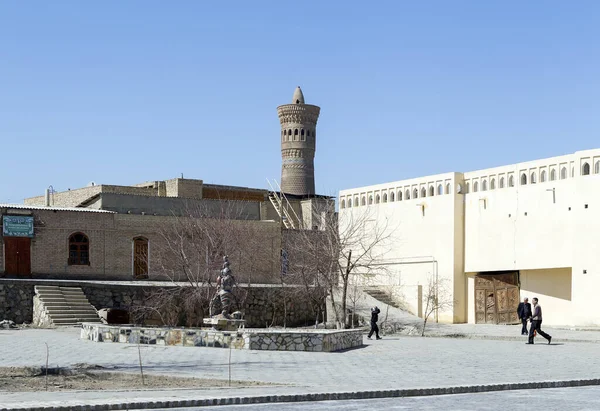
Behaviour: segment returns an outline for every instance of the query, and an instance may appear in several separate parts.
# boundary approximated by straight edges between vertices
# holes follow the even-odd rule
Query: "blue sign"
[[[32,216],[3,216],[3,236],[8,237],[34,237],[34,220]]]

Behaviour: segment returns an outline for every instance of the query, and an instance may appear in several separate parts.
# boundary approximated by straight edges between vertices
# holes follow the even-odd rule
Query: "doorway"
[[[149,247],[148,240],[142,237],[136,237],[133,242],[133,273],[135,279],[144,279],[148,278],[148,251]]]
[[[475,324],[516,324],[520,323],[517,313],[518,304],[520,300],[519,277],[519,272],[504,272],[493,274],[479,274],[475,276]]]
[[[3,238],[5,250],[5,274],[10,275],[29,276],[31,273],[31,239],[27,237],[5,237]]]

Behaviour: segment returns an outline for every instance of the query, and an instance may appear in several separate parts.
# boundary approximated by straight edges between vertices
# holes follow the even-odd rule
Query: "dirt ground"
[[[145,373],[143,382],[140,372],[136,373],[109,371],[99,366],[82,364],[69,368],[48,368],[47,377],[45,368],[35,367],[0,367],[0,392],[4,391],[13,392],[42,391],[95,390],[112,390],[174,388],[193,388],[224,387],[229,386],[229,381],[223,380],[175,377],[149,374]],[[266,384],[254,381],[232,381],[230,387],[242,387],[262,385]]]

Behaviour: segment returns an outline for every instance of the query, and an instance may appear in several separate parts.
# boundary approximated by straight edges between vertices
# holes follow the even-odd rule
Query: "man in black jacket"
[[[526,296],[523,301],[524,302],[519,303],[517,311],[519,319],[522,321],[522,328],[521,335],[528,335],[527,322],[532,316],[531,305],[528,301],[528,299]]]
[[[371,339],[372,334],[375,333],[376,337],[377,340],[382,339],[379,335],[379,330],[377,324],[378,319],[378,315],[380,312],[379,308],[376,306],[372,308],[371,309],[371,329],[369,333],[367,339]]]

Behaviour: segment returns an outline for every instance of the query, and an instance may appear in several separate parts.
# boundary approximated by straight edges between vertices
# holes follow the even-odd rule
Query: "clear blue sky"
[[[59,190],[84,186],[89,182],[125,185],[180,176],[202,179],[206,182],[266,188],[265,178],[280,178],[280,129],[275,107],[290,102],[295,86],[301,85],[308,103],[321,106],[316,156],[316,186],[319,193],[335,195],[340,189],[450,171],[466,171],[553,156],[600,146],[600,1],[381,1],[377,2],[327,1],[143,1],[66,1],[0,2],[0,202],[20,202],[26,197],[42,194],[50,184]]]

